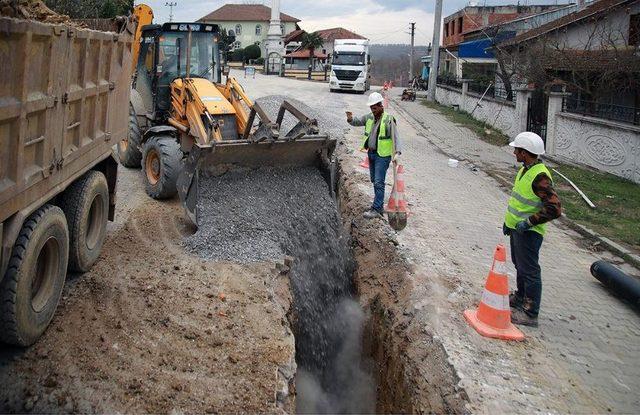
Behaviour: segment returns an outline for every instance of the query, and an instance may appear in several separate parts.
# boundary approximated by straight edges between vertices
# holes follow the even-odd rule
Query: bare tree
[[[552,33],[523,44],[513,44],[506,46],[498,44],[496,48],[496,58],[498,62],[498,76],[505,81],[518,75],[530,82],[542,87],[563,83],[566,89],[592,99],[627,91],[638,91],[640,84],[640,56],[634,47],[628,45],[628,36],[604,19],[598,20],[593,19],[585,22],[580,25],[582,35],[571,38],[566,31]]]

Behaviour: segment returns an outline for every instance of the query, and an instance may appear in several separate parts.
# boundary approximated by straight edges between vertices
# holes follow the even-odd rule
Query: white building
[[[271,8],[260,4],[226,4],[221,7],[201,18],[197,21],[218,24],[220,28],[228,33],[232,30],[236,37],[236,42],[233,48],[244,48],[252,44],[256,44],[260,46],[263,58],[266,58],[265,45],[271,19]],[[285,36],[295,30],[299,29],[298,24],[300,20],[284,13],[280,13],[280,22],[283,35]]]

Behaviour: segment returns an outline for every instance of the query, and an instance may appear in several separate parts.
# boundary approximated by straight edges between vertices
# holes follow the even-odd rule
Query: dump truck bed
[[[112,154],[112,146],[127,136],[130,89],[131,43],[133,38],[129,29],[121,33],[107,32],[0,17],[0,242],[2,246],[0,276],[4,273],[8,246],[13,245],[13,240],[8,241],[9,219],[19,212],[29,213],[58,194],[76,179]]]

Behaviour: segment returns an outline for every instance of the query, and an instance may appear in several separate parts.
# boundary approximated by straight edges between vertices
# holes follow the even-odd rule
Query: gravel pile
[[[335,202],[330,196],[328,187],[317,168],[307,168],[264,168],[252,170],[235,170],[218,177],[201,177],[199,203],[200,221],[198,231],[185,239],[184,244],[189,251],[207,259],[246,262],[280,259],[286,254],[285,248],[287,240],[318,218],[337,215]]]
[[[331,138],[341,139],[344,135],[348,127],[344,119],[337,116],[341,111],[334,111],[326,106],[332,103],[323,103],[323,105],[316,108],[312,108],[298,100],[280,95],[272,95],[259,98],[256,100],[272,120],[275,121],[281,104],[285,99],[310,118],[317,120],[320,129],[320,133],[329,134]],[[283,120],[281,128],[281,135],[284,136],[297,124],[298,120],[287,112]]]

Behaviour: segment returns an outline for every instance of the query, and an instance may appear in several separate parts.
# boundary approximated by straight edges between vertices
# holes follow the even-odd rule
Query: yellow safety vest
[[[505,218],[505,223],[508,228],[515,229],[518,222],[525,220],[542,209],[542,201],[534,192],[532,188],[532,184],[535,179],[540,173],[544,173],[552,180],[551,174],[547,167],[541,162],[530,167],[523,175],[524,166],[520,169],[516,177],[511,196],[509,201]],[[529,228],[543,236],[546,231],[546,224],[539,224]]]
[[[379,127],[377,145],[377,154],[381,157],[387,157],[393,155],[393,141],[390,132],[390,125],[388,129],[386,125],[393,121],[393,117],[385,112],[382,116]],[[365,122],[365,130],[361,145],[361,149],[365,149],[365,145],[370,135],[375,121],[373,116]]]

